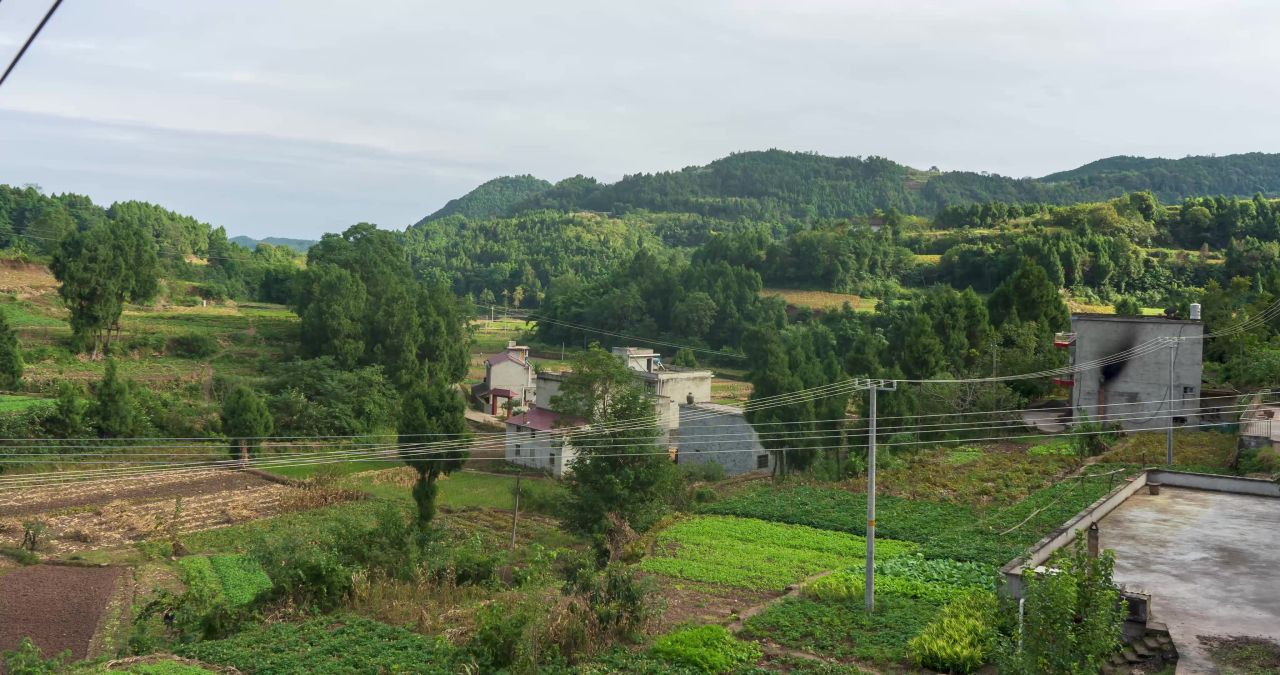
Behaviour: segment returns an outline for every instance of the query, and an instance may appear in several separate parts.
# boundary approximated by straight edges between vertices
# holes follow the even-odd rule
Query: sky
[[[86,193],[101,204],[133,198],[158,203],[242,235],[314,238],[362,220],[400,230],[491,177],[528,173],[553,181],[581,173],[611,182],[627,174],[678,169],[744,150],[778,148],[834,155],[882,156],[914,166],[1037,177],[1113,155],[1178,156],[1279,150],[1280,42],[1280,2],[941,0],[649,0],[634,2],[538,0],[405,1],[253,0],[66,0],[0,92],[0,183],[40,185],[45,191]],[[7,64],[52,0],[4,0],[0,2],[0,58]]]

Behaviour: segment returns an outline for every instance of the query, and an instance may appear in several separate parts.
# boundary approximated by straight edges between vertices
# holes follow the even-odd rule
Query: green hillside
[[[506,213],[516,204],[533,197],[551,188],[552,184],[546,181],[530,175],[499,177],[486,182],[461,197],[449,201],[445,206],[423,219],[419,224],[452,215],[459,215],[471,218],[488,218],[501,216]]]

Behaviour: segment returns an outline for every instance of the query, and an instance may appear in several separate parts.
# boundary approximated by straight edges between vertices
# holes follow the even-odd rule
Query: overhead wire
[[[23,57],[60,6],[63,0],[55,0],[46,13],[8,65],[5,70],[0,76],[0,87],[2,87]]]

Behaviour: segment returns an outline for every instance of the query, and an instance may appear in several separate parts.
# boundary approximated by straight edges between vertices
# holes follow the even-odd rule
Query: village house
[[[529,360],[529,347],[517,345],[515,341],[509,341],[504,351],[488,356],[485,360],[485,376],[484,381],[473,386],[471,392],[474,399],[491,415],[504,415],[508,404],[512,407],[519,406],[532,399],[534,383],[534,369]]]
[[[659,431],[656,444],[667,449],[675,463],[715,463],[723,466],[727,475],[772,468],[772,457],[761,446],[753,430],[739,409],[711,404],[712,371],[663,365],[660,354],[645,348],[613,348],[612,353],[624,362],[651,397]],[[554,402],[565,379],[571,374],[567,371],[536,372],[533,388],[532,405],[526,412],[506,419],[505,457],[511,463],[545,471],[556,477],[562,477],[569,469],[576,452],[556,430],[583,425],[584,421],[554,412]]]

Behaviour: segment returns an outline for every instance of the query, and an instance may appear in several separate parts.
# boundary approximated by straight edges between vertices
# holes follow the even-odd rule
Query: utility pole
[[[514,549],[516,545],[517,524],[520,496],[520,484],[522,475],[522,471],[517,474],[514,495],[514,501],[512,517],[511,547]]]
[[[891,391],[896,390],[896,382],[872,381],[868,389],[869,395],[869,408],[867,507],[865,590],[866,612],[871,613],[874,607],[874,563],[876,515],[875,509],[876,489],[875,483],[876,469],[877,398],[878,390]]]
[[[1166,403],[1169,409],[1169,415],[1167,423],[1167,453],[1166,462],[1169,467],[1173,465],[1174,438],[1173,434],[1174,418],[1173,400],[1174,384],[1175,356],[1175,350],[1176,340],[1171,339],[1169,345],[1169,390],[1168,400]]]

